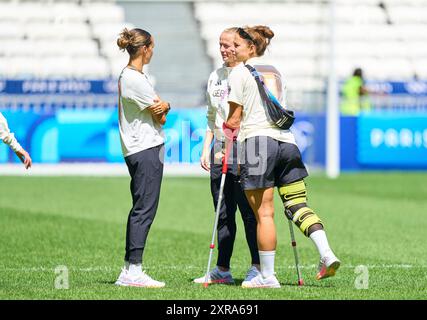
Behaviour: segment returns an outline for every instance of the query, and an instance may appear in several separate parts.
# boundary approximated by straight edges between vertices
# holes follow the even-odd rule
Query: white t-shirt
[[[217,140],[222,140],[224,136],[223,137],[222,125],[227,119],[229,111],[228,96],[229,87],[228,82],[228,78],[232,68],[224,66],[212,72],[209,77],[207,87],[207,117],[208,123],[207,130],[213,132]]]
[[[147,107],[153,105],[157,95],[154,90],[146,75],[138,71],[125,67],[119,77],[119,127],[122,150],[125,157],[149,148],[160,145],[164,143],[164,136],[162,126],[155,121]]]
[[[14,134],[10,132],[7,121],[1,113],[0,114],[0,138],[1,140],[12,148],[12,150],[16,152],[22,149],[22,148],[14,136]]]
[[[228,101],[236,103],[243,106],[243,113],[238,140],[243,141],[248,138],[256,136],[268,136],[279,141],[296,144],[294,136],[290,130],[284,130],[279,128],[269,120],[268,113],[263,104],[256,81],[244,64],[234,67],[229,76],[229,85],[230,89]],[[246,63],[254,67],[265,80],[270,80],[275,77],[279,80],[280,84],[271,90],[282,104],[286,105],[285,100],[285,91],[282,79],[280,74],[276,69],[274,76],[270,73],[264,74],[262,70],[274,68],[269,64],[265,62],[261,58],[257,57],[246,60]],[[267,87],[270,81],[265,81]]]

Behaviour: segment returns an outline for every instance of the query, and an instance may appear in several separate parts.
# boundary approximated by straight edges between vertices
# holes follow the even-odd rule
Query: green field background
[[[282,285],[281,289],[244,289],[239,286],[250,264],[250,257],[244,236],[242,220],[237,212],[238,231],[231,266],[237,285],[212,285],[207,288],[192,283],[192,278],[204,275],[209,253],[209,246],[214,218],[214,211],[207,178],[166,177],[163,181],[159,209],[149,235],[143,263],[146,271],[156,279],[166,282],[166,287],[161,289],[131,288],[116,287],[114,283],[123,264],[125,231],[127,216],[131,205],[129,178],[69,177],[22,177],[0,176],[0,299],[190,299],[194,300],[229,299],[427,299],[427,274],[426,233],[427,225],[427,173],[347,173],[334,180],[317,175],[307,179],[309,205],[316,211],[324,222],[331,246],[343,264],[335,277],[320,281],[314,280],[319,257],[313,243],[297,230],[297,240],[305,286],[298,288],[288,228],[279,197],[276,198],[276,221],[278,236],[276,263],[277,276]],[[69,289],[55,289],[55,283],[63,274],[54,273],[58,266],[67,266]],[[368,289],[358,289],[356,285],[362,276],[355,268],[361,265],[366,265],[369,277]]]

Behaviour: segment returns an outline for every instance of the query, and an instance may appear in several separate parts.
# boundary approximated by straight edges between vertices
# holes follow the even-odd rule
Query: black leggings
[[[161,160],[163,150],[161,145],[136,153],[125,158],[131,179],[130,188],[132,196],[132,207],[129,213],[126,234],[126,248],[125,261],[136,264],[141,263],[144,249],[149,230],[155,217],[158,205],[163,174],[163,164]]]
[[[255,216],[248,202],[240,183],[237,173],[237,161],[233,161],[234,165],[230,165],[226,178],[224,189],[223,199],[219,214],[218,225],[218,256],[217,265],[226,268],[230,268],[230,264],[236,233],[236,226],[235,215],[238,206],[241,213],[244,224],[247,243],[250,251],[252,264],[259,264],[259,256],[257,244],[257,237],[256,232],[257,224]],[[221,178],[222,165],[213,163],[213,158],[214,150],[218,150],[218,146],[221,142],[216,141],[213,149],[211,153],[211,193],[213,198],[214,208],[216,208],[218,200]],[[237,152],[234,152],[234,159]]]

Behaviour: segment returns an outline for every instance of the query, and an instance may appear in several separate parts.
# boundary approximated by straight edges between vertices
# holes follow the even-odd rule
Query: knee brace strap
[[[283,202],[286,209],[290,208],[291,206],[307,202],[306,195],[306,189],[305,184],[303,180],[302,180],[289,184],[287,184],[279,188],[279,194],[282,199]]]
[[[305,206],[297,210],[293,215],[293,220],[294,222],[306,236],[309,236],[308,232],[310,227],[316,224],[323,224],[319,217],[313,211],[313,210],[308,207]]]
[[[308,231],[311,226],[317,224],[323,224],[319,217],[306,205],[307,200],[306,197],[306,190],[304,181],[301,180],[296,182],[283,186],[279,188],[279,193],[285,206],[285,210],[288,214],[288,215],[306,236],[308,236]]]

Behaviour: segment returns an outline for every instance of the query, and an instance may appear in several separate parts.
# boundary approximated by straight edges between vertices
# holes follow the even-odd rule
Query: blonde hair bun
[[[134,35],[126,28],[120,33],[120,37],[117,40],[117,44],[121,50],[125,50],[128,46],[132,44],[134,40]]]
[[[252,29],[257,32],[264,37],[270,40],[271,39],[274,37],[274,32],[267,26],[257,25],[259,26],[254,26]]]

